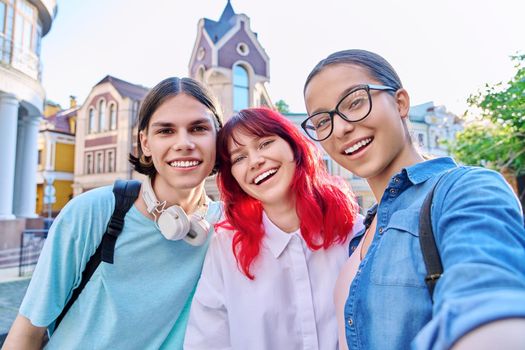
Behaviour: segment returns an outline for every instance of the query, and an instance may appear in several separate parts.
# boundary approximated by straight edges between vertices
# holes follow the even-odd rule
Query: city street
[[[17,273],[12,269],[0,269],[0,346],[2,345],[14,319],[15,319],[20,305],[30,280],[30,278],[17,278],[12,276]]]

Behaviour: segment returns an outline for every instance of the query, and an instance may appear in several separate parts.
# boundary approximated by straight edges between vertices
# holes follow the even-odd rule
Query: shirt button
[[[348,325],[351,326],[353,325],[353,321],[350,317],[348,320]]]
[[[399,178],[395,177],[394,180],[395,183],[399,183],[400,179],[399,181]]]
[[[394,195],[397,193],[396,189],[392,188],[391,190],[390,188],[390,192],[393,196]]]
[[[351,251],[355,251],[356,247],[355,246],[351,246]]]
[[[383,229],[381,226],[379,229],[379,233],[382,234],[383,233]]]

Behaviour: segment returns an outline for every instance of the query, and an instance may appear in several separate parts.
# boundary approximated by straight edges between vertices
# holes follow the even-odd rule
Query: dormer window
[[[249,47],[246,43],[242,42],[240,44],[239,42],[236,48],[237,52],[238,53],[242,56],[245,56],[249,54]]]

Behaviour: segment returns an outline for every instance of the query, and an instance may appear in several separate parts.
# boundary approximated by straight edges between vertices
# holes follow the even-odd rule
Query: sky
[[[432,101],[437,105],[445,105],[449,111],[461,115],[467,108],[466,99],[485,85],[508,81],[516,73],[509,56],[520,52],[525,54],[525,25],[523,21],[525,0],[322,0],[231,0],[235,13],[243,13],[250,17],[251,27],[270,58],[270,74],[269,93],[273,102],[283,99],[290,107],[290,112],[301,113],[305,111],[302,91],[305,78],[318,61],[335,51],[352,48],[371,50],[385,57],[397,71],[414,104]],[[189,59],[196,39],[198,20],[203,17],[218,21],[227,0],[58,0],[58,11],[50,32],[42,39],[43,83],[48,99],[59,103],[65,108],[69,106],[69,95],[75,95],[80,104],[84,102],[92,87],[109,74],[132,83],[152,87],[167,76],[187,76]]]

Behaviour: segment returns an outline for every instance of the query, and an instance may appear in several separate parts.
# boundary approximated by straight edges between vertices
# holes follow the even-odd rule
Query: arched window
[[[240,65],[234,66],[233,86],[233,108],[236,113],[241,110],[249,107],[249,83],[248,72],[244,67]]]
[[[88,119],[88,133],[90,134],[94,132],[95,128],[95,122],[94,111],[91,107],[89,110]]]
[[[106,108],[105,102],[104,100],[100,100],[98,108],[98,131],[101,132],[106,130],[105,107]]]
[[[116,107],[114,103],[113,102],[110,106],[110,130],[116,130],[117,126],[117,114]]]

